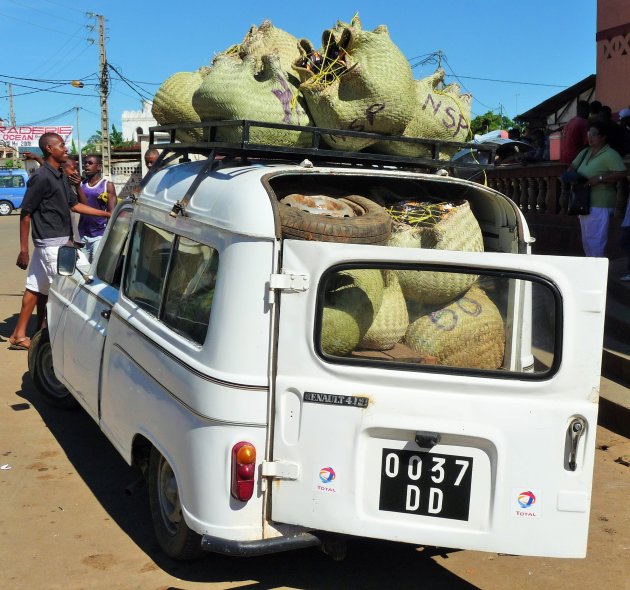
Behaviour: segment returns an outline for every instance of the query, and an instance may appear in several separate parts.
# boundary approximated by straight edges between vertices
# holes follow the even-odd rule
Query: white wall
[[[153,117],[151,113],[152,103],[145,100],[142,111],[123,111],[122,116],[122,129],[123,139],[127,141],[138,141],[138,136],[137,129],[142,128],[142,134],[148,134],[149,127],[157,126],[157,122]]]

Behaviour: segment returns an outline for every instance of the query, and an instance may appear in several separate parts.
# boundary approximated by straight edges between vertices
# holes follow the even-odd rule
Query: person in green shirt
[[[616,183],[627,175],[626,167],[620,155],[607,144],[607,125],[603,122],[595,121],[590,124],[588,134],[589,147],[582,150],[573,161],[569,169],[576,172],[587,179],[587,183],[591,188],[591,206],[589,215],[579,215],[582,237],[582,244],[586,257],[603,257],[607,243],[609,223],[614,210],[616,197]]]

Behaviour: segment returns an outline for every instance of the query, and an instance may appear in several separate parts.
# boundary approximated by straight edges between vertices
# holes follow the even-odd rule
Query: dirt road
[[[17,317],[25,275],[16,267],[18,216],[0,217],[0,370],[0,467],[0,524],[0,587],[4,590],[146,589],[243,588],[257,589],[294,588],[314,590],[385,589],[469,590],[474,589],[591,589],[630,590],[630,468],[614,460],[630,453],[630,440],[608,430],[599,428],[588,557],[584,560],[561,560],[517,557],[467,551],[423,550],[407,545],[368,541],[350,541],[348,557],[341,563],[334,562],[315,549],[244,560],[210,555],[195,564],[180,564],[163,557],[153,539],[145,489],[139,488],[129,497],[124,489],[137,478],[83,411],[63,412],[46,406],[37,394],[27,372],[26,352],[7,350],[7,340]]]

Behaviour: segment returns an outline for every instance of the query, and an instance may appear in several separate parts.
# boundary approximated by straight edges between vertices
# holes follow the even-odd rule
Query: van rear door
[[[285,240],[283,248],[283,273],[303,276],[280,294],[272,458],[263,471],[274,479],[271,489],[271,520],[321,530],[418,544],[542,556],[575,557],[585,556],[594,458],[607,267],[605,259],[457,252]],[[377,321],[381,308],[388,313]]]

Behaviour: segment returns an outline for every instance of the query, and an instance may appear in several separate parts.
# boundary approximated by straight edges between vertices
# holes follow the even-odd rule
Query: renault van
[[[59,273],[49,293],[48,328],[34,336],[28,357],[33,380],[48,402],[65,407],[78,404],[91,416],[124,459],[144,474],[156,537],[168,556],[187,560],[204,550],[245,557],[321,544],[339,558],[346,535],[417,544],[537,556],[584,557],[586,550],[593,472],[607,271],[606,259],[531,255],[532,238],[522,212],[508,197],[486,186],[435,172],[450,165],[445,161],[327,150],[317,143],[329,130],[300,128],[315,135],[310,147],[291,147],[249,142],[251,122],[235,122],[243,126],[243,138],[235,143],[213,141],[212,123],[202,123],[204,142],[175,142],[176,126],[160,128],[171,140],[152,145],[163,152],[136,196],[117,205],[97,257],[86,267],[73,248],[60,249]],[[450,217],[454,210],[465,213],[469,222],[448,231],[457,245],[440,242],[447,230],[405,234],[418,207]]]

